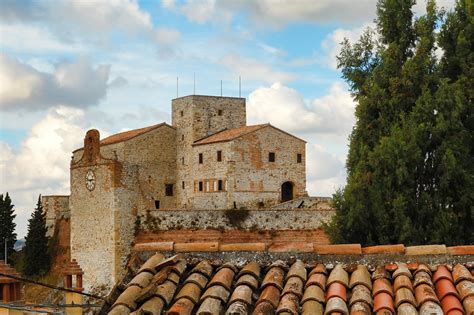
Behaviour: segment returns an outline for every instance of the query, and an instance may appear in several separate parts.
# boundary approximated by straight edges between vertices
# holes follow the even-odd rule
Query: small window
[[[183,117],[184,116],[184,112],[182,111],[180,111],[180,116]]]
[[[222,151],[218,150],[220,151],[217,151],[217,160],[218,162],[222,161]]]
[[[184,157],[182,157],[181,162],[182,160],[182,165],[186,164],[184,162]]]
[[[185,183],[186,182],[182,181],[182,189],[185,189]]]
[[[218,116],[222,116],[223,112],[223,111],[219,109],[218,112]]]
[[[184,141],[184,133],[181,137],[181,140]]]
[[[297,154],[297,163],[302,163],[302,154]]]
[[[173,184],[166,184],[165,187],[165,195],[168,196],[173,196]]]
[[[218,180],[218,191],[222,191],[223,189],[223,181],[222,180]]]
[[[160,201],[159,200],[155,200],[154,203],[155,203],[155,207],[156,209],[160,209]]]
[[[275,162],[275,153],[273,152],[269,152],[269,158],[268,156],[269,162]]]
[[[199,181],[199,191],[202,192],[203,190],[203,182],[201,181]]]
[[[203,153],[199,153],[199,164],[203,164]]]

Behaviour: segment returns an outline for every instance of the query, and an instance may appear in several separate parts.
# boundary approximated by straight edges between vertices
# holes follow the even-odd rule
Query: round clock
[[[93,171],[89,169],[85,177],[86,181],[86,186],[89,191],[92,191],[95,187],[95,175]]]

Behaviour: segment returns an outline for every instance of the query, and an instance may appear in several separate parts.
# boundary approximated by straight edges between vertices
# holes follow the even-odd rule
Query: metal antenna
[[[179,84],[179,80],[177,75],[176,82],[176,97],[178,98],[179,93],[177,92],[179,92],[178,88]]]
[[[239,74],[239,97],[241,97],[241,77]]]
[[[195,95],[195,91],[196,79],[195,73],[194,71],[194,75],[193,88],[193,95]]]
[[[223,83],[222,85],[222,79],[221,82],[221,98],[223,96],[222,87]]]

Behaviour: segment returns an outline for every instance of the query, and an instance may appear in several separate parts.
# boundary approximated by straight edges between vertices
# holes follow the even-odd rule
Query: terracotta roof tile
[[[101,140],[100,143],[102,145],[107,145],[120,142],[126,141],[133,138],[138,136],[165,125],[171,127],[165,123],[161,123],[152,126],[136,129],[123,132],[112,135]]]
[[[192,258],[176,257],[166,260],[162,257],[153,256],[150,261],[146,261],[140,272],[136,272],[130,283],[124,283],[122,292],[109,310],[111,315],[140,314],[310,314],[385,314],[389,315],[428,314],[471,314],[474,310],[474,286],[470,269],[474,268],[473,264],[441,265],[406,264],[393,261],[386,266],[375,267],[368,264],[326,264],[330,274],[325,276],[326,269],[323,264],[290,258],[292,263],[286,264],[290,261],[244,262],[230,264],[224,260],[210,260],[212,264],[202,258],[206,255],[197,254]]]
[[[199,140],[194,143],[194,145],[199,145],[220,142],[229,141],[240,137],[244,135],[255,131],[265,127],[269,126],[269,124],[262,124],[258,125],[246,126],[230,129],[226,129],[204,138]]]

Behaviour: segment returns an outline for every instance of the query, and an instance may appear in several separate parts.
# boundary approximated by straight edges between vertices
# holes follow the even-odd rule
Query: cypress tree
[[[380,0],[378,4],[377,33],[367,31],[355,45],[346,40],[338,60],[344,77],[349,82],[354,97],[358,103],[356,110],[356,125],[350,137],[350,148],[347,162],[348,180],[346,187],[335,194],[334,201],[337,213],[327,230],[333,242],[356,242],[364,244],[409,243],[472,243],[473,183],[472,80],[473,76],[472,15],[466,14],[467,6],[463,1],[458,1],[455,11],[449,14],[442,28],[438,44],[445,52],[443,59],[438,63],[435,56],[436,28],[441,19],[433,1],[428,2],[426,15],[414,20],[411,11],[412,1]]]
[[[7,254],[10,258],[14,251],[14,245],[16,241],[17,233],[16,235],[15,230],[16,224],[13,222],[16,216],[14,213],[14,206],[7,191],[6,195],[0,194],[0,245],[1,243],[0,252],[0,259],[5,260],[5,239],[7,243]]]
[[[50,258],[48,248],[48,238],[46,235],[47,230],[46,225],[45,215],[43,212],[43,207],[41,201],[41,196],[39,196],[37,204],[28,223],[28,230],[24,250],[24,268],[23,273],[28,276],[33,276],[44,275],[49,271],[50,265]]]

